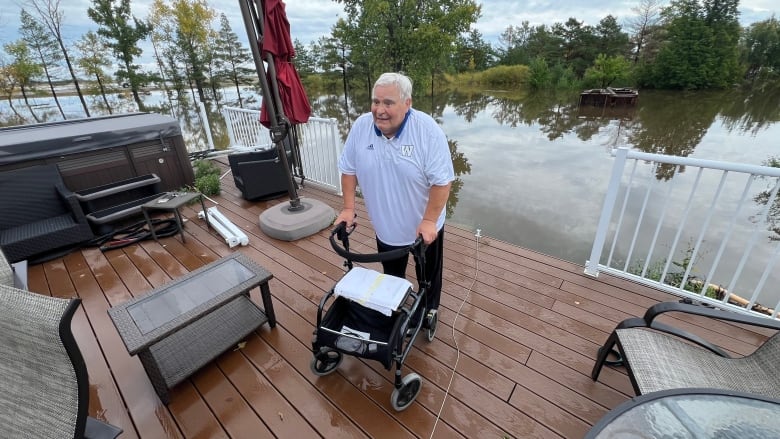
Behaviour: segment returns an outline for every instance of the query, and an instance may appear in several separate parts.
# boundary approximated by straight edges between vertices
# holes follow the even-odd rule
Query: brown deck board
[[[642,314],[654,302],[675,299],[666,293],[605,274],[595,278],[584,275],[582,262],[564,261],[491,238],[488,229],[477,242],[473,230],[448,224],[445,237],[445,269],[438,330],[433,344],[420,335],[401,372],[420,374],[424,383],[418,400],[404,412],[396,413],[390,405],[394,369],[388,371],[378,363],[347,356],[336,372],[321,378],[310,372],[311,339],[320,298],[344,275],[343,259],[330,248],[327,230],[292,243],[268,238],[258,227],[258,215],[270,206],[288,202],[286,198],[263,202],[244,201],[229,176],[222,180],[223,194],[212,198],[219,203],[218,209],[249,236],[249,245],[232,249],[197,216],[200,205],[186,206],[180,211],[186,220],[184,244],[179,235],[142,242],[103,252],[92,246],[28,268],[30,291],[64,297],[80,296],[83,305],[74,318],[73,328],[90,372],[91,415],[124,428],[123,438],[303,438],[428,437],[445,438],[579,438],[608,411],[634,394],[624,370],[607,366],[596,383],[589,378],[598,347],[621,319]],[[234,251],[242,252],[275,275],[269,283],[278,320],[276,329],[264,326],[172,390],[170,405],[162,405],[137,358],[129,356],[106,311]],[[735,353],[750,353],[765,337],[767,332],[699,318],[667,316],[676,325],[718,342]],[[358,205],[358,227],[350,238],[353,252],[374,252],[375,239],[363,205]],[[299,193],[339,208],[340,197],[306,186]],[[262,303],[256,290],[250,293],[255,303]],[[409,279],[415,282],[410,260]]]

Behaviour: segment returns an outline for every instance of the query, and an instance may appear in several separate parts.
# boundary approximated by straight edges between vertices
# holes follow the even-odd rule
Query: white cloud
[[[610,0],[591,0],[537,1],[519,2],[515,0],[486,0],[481,2],[482,16],[475,25],[487,42],[497,44],[501,33],[510,25],[519,25],[525,20],[534,25],[564,22],[571,16],[590,25],[595,25],[606,15],[613,14],[621,24],[634,15],[631,9],[639,4],[639,0],[618,1]],[[308,44],[329,33],[339,17],[346,17],[341,4],[328,0],[286,0],[286,9],[291,28],[292,37]],[[61,0],[60,7],[64,15],[62,32],[67,41],[75,40],[88,31],[97,28],[87,15],[87,10],[92,4],[91,0]],[[0,45],[18,39],[19,12],[25,1],[19,1],[11,5],[5,4],[0,11]],[[740,2],[741,22],[747,24],[770,18],[778,9],[776,0],[750,0]],[[209,0],[209,4],[219,13],[226,13],[233,30],[244,43],[248,41],[238,2],[234,0],[221,1]],[[131,6],[133,15],[143,19],[148,16],[152,0],[133,0]]]

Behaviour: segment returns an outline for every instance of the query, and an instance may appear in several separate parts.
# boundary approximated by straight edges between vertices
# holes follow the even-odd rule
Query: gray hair
[[[399,91],[401,100],[412,99],[412,82],[410,78],[400,73],[390,72],[387,73],[383,73],[376,81],[374,85],[374,89],[379,86],[385,86],[392,85],[396,86]]]

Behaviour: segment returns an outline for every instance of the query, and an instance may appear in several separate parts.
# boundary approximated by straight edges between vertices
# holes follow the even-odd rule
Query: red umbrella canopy
[[[277,113],[282,110],[291,123],[296,124],[307,122],[311,112],[311,108],[299,76],[290,59],[296,55],[291,38],[289,23],[286,14],[284,1],[280,0],[265,0],[264,31],[262,49],[262,54],[265,60],[269,53],[273,56],[276,75],[276,81],[269,77],[269,84],[277,83],[282,106],[281,110],[277,108]],[[270,126],[269,118],[266,106],[274,100],[268,101],[263,97],[264,104],[261,109],[260,122],[266,126]]]
[[[286,15],[286,8],[283,0],[265,0],[264,31],[262,50],[263,57],[270,53],[276,58],[284,58],[289,59],[295,56],[295,52],[293,44],[291,40],[289,22]]]

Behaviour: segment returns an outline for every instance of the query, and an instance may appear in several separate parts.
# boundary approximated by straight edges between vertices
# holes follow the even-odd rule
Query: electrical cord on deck
[[[121,248],[152,237],[151,231],[147,226],[146,221],[139,221],[139,222],[98,237],[88,242],[87,245],[92,246],[97,246],[103,251]],[[179,232],[178,225],[175,219],[151,219],[151,227],[153,227],[158,238],[172,236]]]
[[[443,400],[439,410],[436,416],[436,419],[430,434],[429,438],[433,438],[434,433],[440,419],[442,412],[450,391],[451,386],[455,376],[456,370],[460,357],[460,349],[455,334],[456,323],[464,305],[468,299],[475,285],[479,271],[479,240],[481,237],[481,230],[477,229],[475,236],[475,273],[471,284],[457,311],[451,327],[451,336],[456,348],[456,360],[453,366],[451,376],[445,392]]]

